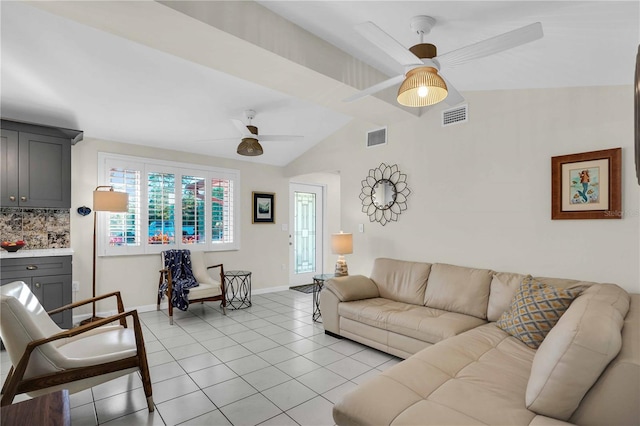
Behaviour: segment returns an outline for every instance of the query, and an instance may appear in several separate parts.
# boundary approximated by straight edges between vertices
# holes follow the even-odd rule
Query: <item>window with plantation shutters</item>
[[[128,193],[129,199],[129,208],[128,212],[118,213],[108,213],[107,227],[108,243],[111,246],[140,246],[140,235],[140,171],[123,167],[111,167],[108,171],[108,185],[112,185],[115,191]]]
[[[211,194],[212,226],[212,244],[229,243],[232,241],[234,233],[233,219],[234,213],[234,201],[232,196],[233,192],[233,180],[229,179],[219,179],[215,178],[211,180],[212,189]]]
[[[225,169],[105,153],[99,153],[99,167],[100,185],[112,185],[116,191],[128,192],[129,196],[129,211],[125,213],[107,213],[98,215],[98,234],[99,256],[154,253],[173,248],[186,248],[194,250],[234,250],[239,248],[239,229],[238,225],[240,174],[237,170]]]
[[[175,226],[174,218],[176,193],[175,174],[171,173],[149,172],[147,175],[147,192],[148,230],[147,236],[149,245],[172,245],[176,243]]]
[[[206,244],[206,201],[205,197],[206,193],[206,181],[204,177],[188,176],[183,175],[181,187],[182,201],[182,242],[186,244]]]

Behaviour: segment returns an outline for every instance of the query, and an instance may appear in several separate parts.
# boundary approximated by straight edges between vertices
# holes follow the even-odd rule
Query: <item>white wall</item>
[[[251,163],[164,150],[87,138],[72,148],[72,184],[71,241],[74,252],[73,261],[73,279],[80,282],[80,291],[74,294],[74,301],[91,297],[92,250],[92,238],[93,220],[92,215],[81,217],[75,210],[82,205],[92,207],[92,193],[97,184],[97,152],[109,152],[237,169],[241,170],[241,247],[240,251],[218,252],[208,252],[207,259],[212,263],[224,263],[225,269],[246,269],[252,271],[252,287],[254,291],[272,287],[289,285],[288,269],[281,269],[282,264],[288,265],[288,232],[281,230],[281,223],[288,223],[288,178],[284,177],[282,168]],[[160,265],[160,255],[98,257],[97,262],[97,294],[120,290],[127,306],[138,306],[155,305]],[[276,224],[251,224],[251,195],[252,191],[276,192]],[[102,304],[97,309],[113,309],[113,305]]]
[[[346,232],[354,232],[354,254],[347,256],[350,273],[370,274],[373,258],[381,256],[410,260],[440,262],[549,276],[616,283],[631,292],[640,292],[639,251],[639,193],[634,176],[633,145],[633,87],[625,86],[465,93],[469,104],[469,122],[445,128],[440,125],[440,107],[434,107],[421,118],[388,124],[389,145],[367,149],[364,145],[364,133],[381,125],[356,120],[289,165],[287,175],[329,169],[339,170],[341,178],[341,227]],[[550,157],[615,147],[623,147],[623,220],[550,220]],[[399,221],[382,226],[369,220],[361,211],[360,192],[362,179],[382,162],[396,165],[407,175],[410,191],[407,210],[400,215]],[[357,233],[358,223],[365,223],[365,233]]]
[[[442,129],[439,123],[440,108],[434,108],[421,118],[388,125],[389,145],[367,149],[364,145],[364,132],[380,126],[357,119],[284,169],[269,166],[86,138],[72,149],[72,181],[71,240],[74,254],[73,277],[82,285],[73,300],[83,299],[91,295],[91,272],[92,216],[82,217],[75,212],[79,206],[92,204],[92,192],[97,184],[97,152],[102,151],[241,169],[241,251],[207,253],[211,262],[223,262],[226,269],[250,269],[254,291],[288,285],[289,249],[287,231],[282,231],[281,224],[289,223],[289,181],[326,184],[326,235],[341,230],[354,233],[354,254],[347,256],[350,273],[369,275],[374,257],[385,256],[403,259],[450,263],[534,274],[617,283],[629,291],[640,292],[640,248],[639,193],[633,170],[633,89],[629,87],[467,93],[470,122]],[[626,218],[619,220],[551,221],[550,216],[550,156],[623,147],[623,208]],[[98,293],[121,290],[128,306],[154,305],[160,262],[158,255],[98,258]],[[407,210],[400,215],[399,221],[382,226],[368,221],[359,199],[362,179],[382,162],[396,164],[407,174],[410,193]],[[251,191],[276,192],[276,225],[251,224]],[[324,260],[325,273],[332,270],[335,260],[326,244]],[[365,223],[365,233],[358,233],[358,223]]]

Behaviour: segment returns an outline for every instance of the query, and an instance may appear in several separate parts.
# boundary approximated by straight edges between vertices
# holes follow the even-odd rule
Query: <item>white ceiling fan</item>
[[[392,86],[402,83],[399,89],[398,102],[404,105],[417,107],[431,105],[443,100],[450,105],[457,105],[465,100],[451,83],[437,73],[442,69],[452,68],[473,60],[492,55],[525,44],[543,37],[542,23],[537,22],[497,36],[439,55],[435,45],[423,42],[424,35],[429,33],[437,21],[433,17],[420,15],[412,18],[410,23],[411,29],[420,36],[420,43],[408,49],[372,22],[365,22],[354,27],[358,32],[381,50],[405,67],[405,74],[390,78],[344,99],[345,102],[351,102],[373,94]]]
[[[303,136],[287,135],[259,135],[257,127],[250,124],[255,117],[256,113],[254,110],[249,110],[245,111],[245,117],[249,124],[244,124],[241,120],[235,119],[231,119],[231,121],[239,131],[242,139],[237,148],[238,155],[251,156],[263,155],[263,149],[260,142],[271,141],[279,141],[284,142],[288,141],[299,142],[303,140]]]

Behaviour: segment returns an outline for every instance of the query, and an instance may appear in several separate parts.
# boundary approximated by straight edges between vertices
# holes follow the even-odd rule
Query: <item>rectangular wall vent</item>
[[[372,147],[387,144],[387,129],[388,128],[384,127],[379,129],[373,130],[367,132],[366,141],[366,147]]]
[[[468,121],[468,104],[448,109],[442,111],[442,127],[448,126],[461,123]]]

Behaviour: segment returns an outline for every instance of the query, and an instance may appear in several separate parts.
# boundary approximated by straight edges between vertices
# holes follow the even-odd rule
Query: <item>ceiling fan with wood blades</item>
[[[257,156],[262,155],[264,151],[260,142],[271,141],[279,141],[284,142],[289,141],[298,142],[303,140],[303,136],[287,135],[260,135],[257,127],[251,124],[252,120],[255,118],[256,112],[253,110],[247,110],[245,113],[245,117],[249,124],[245,124],[241,120],[235,119],[231,119],[231,121],[239,131],[241,135],[241,141],[237,148],[237,154],[245,156]]]
[[[408,49],[372,22],[366,22],[358,25],[354,28],[364,37],[400,64],[405,67],[405,73],[381,82],[344,99],[345,102],[351,102],[373,94],[387,88],[401,83],[398,93],[398,101],[401,105],[416,107],[432,105],[444,100],[448,105],[457,105],[465,100],[451,83],[439,74],[440,70],[462,65],[470,61],[495,54],[534,41],[543,37],[542,23],[537,22],[491,38],[439,55],[435,45],[423,42],[424,35],[428,34],[436,23],[435,18],[422,15],[411,18],[411,29],[419,35],[420,43]]]

